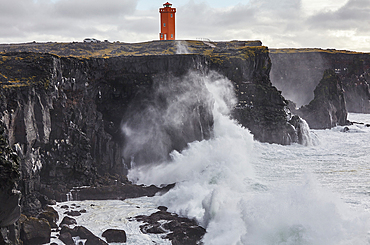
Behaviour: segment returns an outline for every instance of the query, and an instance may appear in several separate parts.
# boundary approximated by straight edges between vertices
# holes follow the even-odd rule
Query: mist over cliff
[[[291,100],[299,107],[306,105],[314,98],[314,90],[322,78],[325,70],[331,69],[338,75],[344,91],[346,106],[349,112],[355,112],[370,113],[370,92],[369,87],[370,55],[365,53],[359,53],[347,51],[335,50],[309,49],[284,49],[276,50],[270,50],[270,55],[273,65],[270,73],[272,84],[282,91],[282,95],[287,99]]]

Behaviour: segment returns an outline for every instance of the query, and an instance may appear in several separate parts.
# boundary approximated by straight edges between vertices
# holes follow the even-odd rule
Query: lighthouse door
[[[164,40],[167,40],[167,34],[164,34]]]

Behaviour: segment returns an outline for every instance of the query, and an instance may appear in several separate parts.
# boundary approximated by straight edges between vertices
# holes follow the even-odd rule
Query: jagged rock
[[[19,219],[21,211],[19,206],[20,194],[18,193],[2,193],[0,190],[0,198],[1,202],[0,209],[0,227],[4,227],[9,226],[13,224]]]
[[[370,92],[369,88],[370,76],[370,58],[368,54],[362,53],[339,50],[305,49],[275,49],[270,51],[270,56],[273,64],[271,72],[271,80],[274,86],[278,88],[286,98],[294,101],[300,106],[308,104],[314,97],[313,91],[320,81],[326,69],[333,69],[339,77],[343,86],[347,109],[349,112],[366,113],[370,113]]]
[[[72,237],[79,237],[82,239],[87,239],[87,242],[86,240],[85,244],[90,245],[107,245],[107,243],[98,237],[96,236],[90,231],[86,228],[82,226],[77,226],[72,229],[68,228],[69,227],[64,226],[60,232],[61,235],[65,233],[70,233]]]
[[[15,189],[19,180],[20,175],[19,166],[19,159],[16,153],[10,148],[7,135],[5,131],[5,125],[0,121],[0,198],[1,202],[0,209],[0,227],[3,227],[12,225],[19,219],[20,215],[20,208],[19,204],[20,196],[20,192]]]
[[[160,206],[156,208],[159,209],[161,211],[167,211],[168,209],[168,208],[164,206]]]
[[[102,236],[106,239],[108,243],[116,242],[117,243],[126,243],[127,238],[126,237],[126,233],[124,230],[112,229],[108,229],[102,233]]]
[[[82,214],[78,211],[72,210],[73,211],[68,211],[63,214],[65,214],[71,216],[79,216]]]
[[[73,218],[66,216],[65,216],[61,222],[60,225],[60,227],[62,227],[66,225],[68,226],[71,225],[76,225],[77,223],[77,221]]]
[[[178,215],[164,211],[159,211],[148,216],[142,215],[134,217],[137,221],[141,221],[145,223],[145,224],[139,227],[143,233],[151,233],[155,234],[168,233],[165,237],[171,240],[172,244],[198,244],[204,235],[206,231],[205,229],[197,224],[195,220],[191,220],[186,218],[179,217]]]
[[[1,230],[0,239],[0,244],[4,243],[7,244],[19,244],[19,226],[17,221],[20,217],[21,213],[20,201],[21,197],[21,193],[16,189],[19,182],[20,173],[19,168],[19,158],[15,151],[9,146],[8,138],[4,124],[0,122],[0,232]]]
[[[41,219],[46,219],[49,223],[51,228],[56,228],[58,227],[56,223],[58,221],[59,217],[58,212],[51,207],[49,207],[45,208],[45,211],[44,211],[38,215],[38,218]]]
[[[319,84],[316,88],[314,92],[315,96],[313,100],[306,106],[301,107],[296,113],[306,120],[310,128],[317,129],[325,129],[334,127],[338,125],[348,125],[347,117],[347,113],[346,104],[344,98],[343,90],[341,82],[338,76],[334,71],[329,69],[325,71],[322,79]]]
[[[48,243],[50,242],[51,232],[51,228],[48,221],[45,219],[39,219],[32,217],[30,217],[21,222],[21,233],[20,235],[24,245],[28,245],[41,244]]]
[[[160,188],[153,185],[149,186],[145,186],[130,184],[118,186],[106,186],[86,188],[76,190],[76,194],[73,194],[80,200],[107,200],[118,199],[123,200],[127,198],[133,198],[145,196],[153,196],[159,192],[165,193],[166,192],[175,186],[174,184],[170,185]]]
[[[67,232],[63,232],[65,233],[61,233],[59,236],[59,240],[61,240],[64,244],[69,245],[75,245],[75,242],[73,241],[71,233]]]

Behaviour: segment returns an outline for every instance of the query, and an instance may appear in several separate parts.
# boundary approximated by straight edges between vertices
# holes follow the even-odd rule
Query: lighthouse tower
[[[161,26],[160,40],[175,40],[175,18],[176,8],[172,8],[172,4],[168,2],[164,3],[162,8],[159,9],[160,14]]]

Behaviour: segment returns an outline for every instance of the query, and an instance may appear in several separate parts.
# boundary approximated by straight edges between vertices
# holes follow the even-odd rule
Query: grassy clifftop
[[[220,42],[214,42],[198,41],[192,40],[194,41],[154,41],[138,43],[105,42],[95,43],[85,43],[81,42],[65,43],[36,43],[14,44],[0,44],[0,54],[12,52],[23,52],[46,53],[64,57],[92,58],[107,58],[121,56],[134,56],[157,55],[169,55],[178,53],[181,47],[187,47],[190,53],[204,54],[209,55],[213,49],[221,49],[225,50],[230,49],[242,49],[246,47],[257,47],[263,44],[259,41],[242,41]]]
[[[275,54],[287,54],[306,53],[319,53],[338,54],[365,54],[365,53],[353,51],[343,50],[330,49],[310,48],[284,48],[280,49],[270,49],[270,53]]]
[[[52,67],[53,61],[52,63],[53,55],[48,55],[35,53],[23,52],[18,53],[0,53],[0,83],[3,88],[8,88],[28,86],[32,84],[36,84],[42,86],[47,87],[49,83],[51,78]]]
[[[27,86],[34,84],[47,87],[51,78],[51,74],[53,59],[60,57],[71,57],[80,59],[101,58],[106,59],[114,57],[129,57],[184,54],[197,54],[207,56],[213,64],[223,65],[229,66],[230,62],[236,59],[252,59],[262,54],[268,56],[268,49],[262,45],[261,41],[242,41],[218,42],[191,40],[187,41],[179,41],[155,41],[139,43],[104,42],[94,43],[72,42],[74,43],[39,43],[9,44],[0,44],[0,83],[2,88],[13,88]]]

